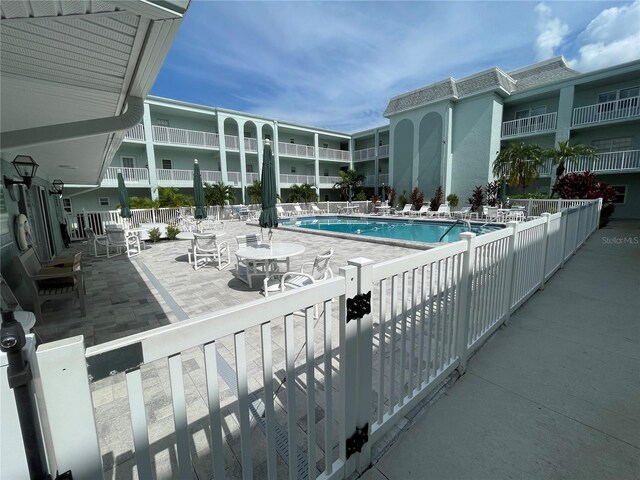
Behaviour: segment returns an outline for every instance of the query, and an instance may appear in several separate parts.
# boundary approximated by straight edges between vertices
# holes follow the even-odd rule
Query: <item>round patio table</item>
[[[299,244],[286,242],[274,242],[270,243],[260,243],[253,245],[248,245],[240,247],[236,252],[236,256],[249,261],[262,262],[266,262],[266,272],[252,273],[247,268],[246,273],[246,278],[238,272],[237,277],[252,288],[252,277],[259,275],[265,275],[264,283],[264,292],[266,297],[269,287],[268,283],[272,275],[272,264],[278,260],[285,258],[287,262],[287,272],[290,268],[290,257],[301,254],[305,251],[305,247]]]

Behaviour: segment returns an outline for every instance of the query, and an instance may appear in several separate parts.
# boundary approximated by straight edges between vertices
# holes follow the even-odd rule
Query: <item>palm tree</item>
[[[317,202],[318,198],[316,191],[314,186],[308,183],[305,183],[300,185],[294,184],[290,187],[288,201],[293,203],[296,202],[302,202],[306,204],[312,202]]]
[[[223,207],[227,201],[230,203],[235,203],[236,199],[233,186],[225,184],[223,181],[217,183],[211,184],[204,182],[205,196],[205,201],[208,206],[218,206]]]
[[[175,187],[158,187],[158,206],[162,208],[166,208],[185,207],[193,205],[193,198],[179,192],[179,190]]]
[[[255,180],[252,185],[247,186],[247,193],[249,197],[250,204],[256,204],[261,203],[261,199],[262,185],[260,180]]]
[[[354,191],[358,188],[365,179],[364,175],[360,174],[356,169],[350,169],[346,171],[340,171],[339,174],[341,178],[340,182],[336,182],[333,188],[335,189],[339,189],[343,198],[345,198],[350,202]]]
[[[526,186],[538,177],[539,169],[544,163],[544,159],[542,156],[542,150],[537,144],[512,143],[507,148],[500,151],[493,164],[493,173],[498,177],[507,179],[508,183],[512,186],[520,186],[524,194]]]
[[[571,146],[568,140],[559,142],[557,148],[546,149],[543,153],[546,158],[551,158],[554,165],[557,164],[558,166],[556,170],[556,182],[563,174],[565,170],[565,161],[580,156],[590,156],[597,155],[597,151],[595,148],[581,144]]]

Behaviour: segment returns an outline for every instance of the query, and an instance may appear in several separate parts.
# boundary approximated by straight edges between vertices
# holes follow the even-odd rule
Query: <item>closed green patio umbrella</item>
[[[193,178],[194,198],[195,210],[194,215],[195,219],[199,220],[203,220],[207,217],[207,213],[205,207],[205,196],[204,189],[201,177],[200,168],[197,159],[194,159],[194,171]]]
[[[128,219],[132,217],[131,211],[129,205],[129,198],[128,193],[123,176],[122,171],[118,170],[117,178],[118,180],[118,195],[120,206],[120,216],[124,219]]]
[[[271,241],[273,227],[278,228],[278,219],[276,205],[277,198],[276,183],[276,172],[269,140],[265,140],[263,152],[263,164],[261,182],[261,192],[262,210],[259,219],[259,223],[262,228],[269,228],[269,241]]]

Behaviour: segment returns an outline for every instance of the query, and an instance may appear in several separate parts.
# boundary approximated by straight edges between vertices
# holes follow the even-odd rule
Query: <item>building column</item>
[[[244,139],[244,128],[245,120],[236,120],[238,127],[238,141],[240,161],[241,175],[241,193],[242,203],[246,205],[246,189],[247,185],[246,166],[246,161]]]
[[[448,102],[444,112],[443,139],[442,177],[442,185],[444,193],[444,200],[452,191],[452,154],[451,150],[452,134],[452,124],[453,106],[452,102]]]
[[[279,148],[279,135],[278,128],[279,126],[278,121],[274,121],[273,125],[272,154],[273,152],[275,170],[276,172],[276,186],[278,194],[281,195],[280,178]]]
[[[158,200],[159,196],[158,189],[157,170],[155,156],[153,137],[153,130],[151,120],[149,103],[144,102],[143,125],[145,136],[145,147],[147,159],[147,163],[152,202]]]
[[[379,162],[379,132],[377,128],[374,133],[374,178],[375,186],[374,193],[377,193],[382,186],[379,177],[379,169],[380,171]],[[383,189],[380,193],[381,198],[385,195]]]
[[[257,137],[257,145],[258,153],[257,151],[258,159],[258,169],[259,177],[261,180],[262,176],[263,152],[264,146],[263,137],[263,133],[262,129],[265,124],[260,124],[256,123]]]
[[[569,141],[570,137],[570,132],[574,100],[575,86],[567,86],[560,90],[557,118],[555,141],[553,146],[555,149],[559,142]],[[555,182],[555,169],[551,169],[550,176],[549,195]]]
[[[227,165],[226,154],[225,138],[224,131],[224,120],[227,118],[219,114],[218,114],[217,118],[218,130],[219,141],[220,163],[220,168],[221,172],[222,180],[225,184],[228,183]]]

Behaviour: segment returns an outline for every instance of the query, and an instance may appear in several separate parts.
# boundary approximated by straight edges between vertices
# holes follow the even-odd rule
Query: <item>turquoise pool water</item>
[[[289,225],[307,229],[351,234],[390,239],[431,243],[439,242],[442,236],[450,227],[451,229],[442,240],[442,242],[454,242],[459,240],[459,234],[468,230],[467,225],[460,223],[452,227],[456,221],[444,222],[414,221],[403,219],[386,219],[382,220],[365,217],[360,218],[335,216],[325,217],[299,217],[295,222],[291,220],[285,220],[282,225]],[[478,235],[503,228],[503,226],[498,224],[480,225],[471,223],[472,231]]]

